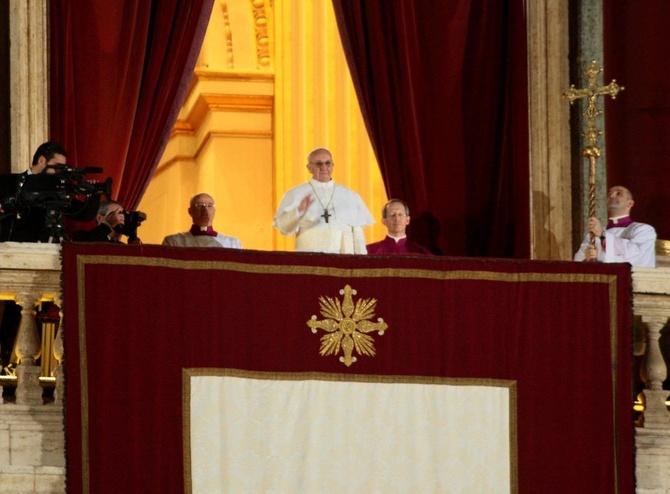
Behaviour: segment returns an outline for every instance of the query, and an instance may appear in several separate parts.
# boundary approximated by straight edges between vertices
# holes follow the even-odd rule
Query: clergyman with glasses
[[[367,253],[373,255],[406,254],[422,254],[431,255],[430,251],[419,244],[408,240],[406,231],[410,221],[409,205],[404,201],[396,198],[392,198],[386,203],[382,209],[382,222],[387,230],[387,235],[383,240],[367,245]]]
[[[216,211],[216,207],[214,199],[209,194],[203,193],[199,193],[191,198],[188,210],[188,214],[192,217],[192,225],[189,231],[166,236],[162,243],[163,245],[183,247],[221,247],[241,249],[242,245],[239,239],[216,232],[213,228],[213,222]]]
[[[316,148],[308,156],[307,168],[313,177],[306,183],[295,187],[286,192],[274,217],[273,225],[284,235],[296,235],[296,251],[347,254],[366,254],[366,243],[362,228],[374,224],[374,219],[358,193],[333,181],[332,174],[335,165],[330,151],[324,148]]]

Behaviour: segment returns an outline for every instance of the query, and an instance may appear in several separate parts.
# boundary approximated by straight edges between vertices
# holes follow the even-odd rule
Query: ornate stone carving
[[[270,38],[268,27],[269,23],[264,0],[251,0],[253,10],[255,34],[256,40],[257,63],[260,70],[267,70],[271,69]]]
[[[232,69],[234,68],[233,42],[232,37],[232,32],[227,3],[225,1],[221,1],[221,6],[222,14],[224,25],[224,31],[226,59],[226,64],[227,68]]]

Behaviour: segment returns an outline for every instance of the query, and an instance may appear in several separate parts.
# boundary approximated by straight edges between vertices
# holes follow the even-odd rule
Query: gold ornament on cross
[[[596,185],[595,181],[596,169],[596,159],[601,156],[601,152],[596,143],[597,137],[603,134],[596,128],[596,118],[602,113],[596,105],[598,96],[610,95],[614,100],[619,92],[624,90],[625,88],[621,86],[613,79],[611,83],[605,86],[598,86],[596,81],[597,77],[603,70],[594,59],[585,71],[588,78],[588,86],[585,88],[576,88],[572,84],[569,89],[563,96],[569,100],[570,104],[573,104],[575,100],[586,98],[588,103],[587,108],[583,115],[588,116],[588,128],[582,135],[587,139],[589,144],[582,150],[582,156],[589,158],[589,217],[595,217],[595,193]],[[591,232],[590,239],[591,246],[595,244],[595,235]]]

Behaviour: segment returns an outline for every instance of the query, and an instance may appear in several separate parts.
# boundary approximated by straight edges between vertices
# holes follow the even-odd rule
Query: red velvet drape
[[[525,258],[529,256],[529,208],[526,34],[523,0],[463,0],[455,2],[419,2],[407,0],[333,0],[337,21],[365,120],[381,169],[388,195],[405,199],[412,208],[412,232],[416,239],[436,250],[453,255],[462,255]],[[429,240],[437,233],[437,242]]]
[[[462,379],[501,379],[515,382],[517,396],[512,421],[518,430],[510,445],[518,453],[510,459],[511,477],[518,477],[518,493],[630,493],[634,491],[633,434],[630,351],[631,279],[629,264],[489,260],[422,256],[345,256],[224,249],[184,249],[150,245],[136,246],[65,243],[63,253],[68,492],[117,493],[184,492],[184,465],[192,459],[185,440],[191,426],[183,421],[189,396],[182,394],[182,369],[239,369],[264,372],[289,372],[310,380],[306,373],[329,373],[345,382],[359,375],[444,377]],[[333,357],[318,354],[324,332],[312,333],[306,321],[328,318],[320,309],[319,297],[333,297],[339,308],[345,284],[355,289],[356,312],[348,322],[382,318],[389,326],[382,336],[373,331],[375,357],[354,353],[358,361],[348,368],[340,361],[341,347]],[[333,455],[352,454],[345,441],[331,446]],[[372,315],[364,315],[358,304],[373,297]],[[472,403],[456,402],[448,405],[472,410]],[[345,318],[337,331],[350,328]],[[375,410],[370,410],[369,421],[376,421]],[[279,452],[301,456],[302,451]],[[267,473],[259,464],[258,476]],[[517,492],[503,485],[501,491]]]
[[[668,193],[670,189],[670,174],[667,169],[670,164],[670,93],[667,88],[670,81],[670,65],[667,61],[667,54],[670,47],[670,5],[664,0],[650,0],[643,2],[622,2],[614,0],[603,1],[605,21],[604,26],[605,49],[604,76],[600,83],[609,83],[613,78],[626,89],[613,101],[606,97],[606,119],[607,173],[609,186],[626,185],[635,195],[635,205],[631,214],[636,220],[649,223],[655,227],[660,239],[670,239],[670,217],[667,213]]]
[[[113,196],[128,209],[136,208],[163,152],[186,92],[210,16],[213,0],[59,0],[50,2],[51,72],[51,137],[61,143],[69,153],[69,162],[77,167],[98,166],[105,168],[100,178],[111,176],[113,180]]]

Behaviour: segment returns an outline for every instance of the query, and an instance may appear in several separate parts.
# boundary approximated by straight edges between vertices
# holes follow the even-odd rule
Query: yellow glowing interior
[[[217,207],[214,228],[220,232],[240,238],[244,248],[263,250],[294,250],[293,239],[284,237],[271,226],[274,212],[285,190],[310,178],[306,165],[307,154],[315,147],[329,147],[336,165],[332,176],[337,182],[352,188],[360,194],[377,221],[366,233],[368,242],[380,239],[387,233],[380,221],[380,211],[387,198],[380,172],[362,118],[340,40],[330,0],[216,0],[188,96],[156,173],[137,209],[147,213],[148,219],[142,224],[139,234],[144,243],[160,243],[165,235],[189,229],[191,223],[187,211],[189,199],[198,192],[207,192],[214,197]]]

